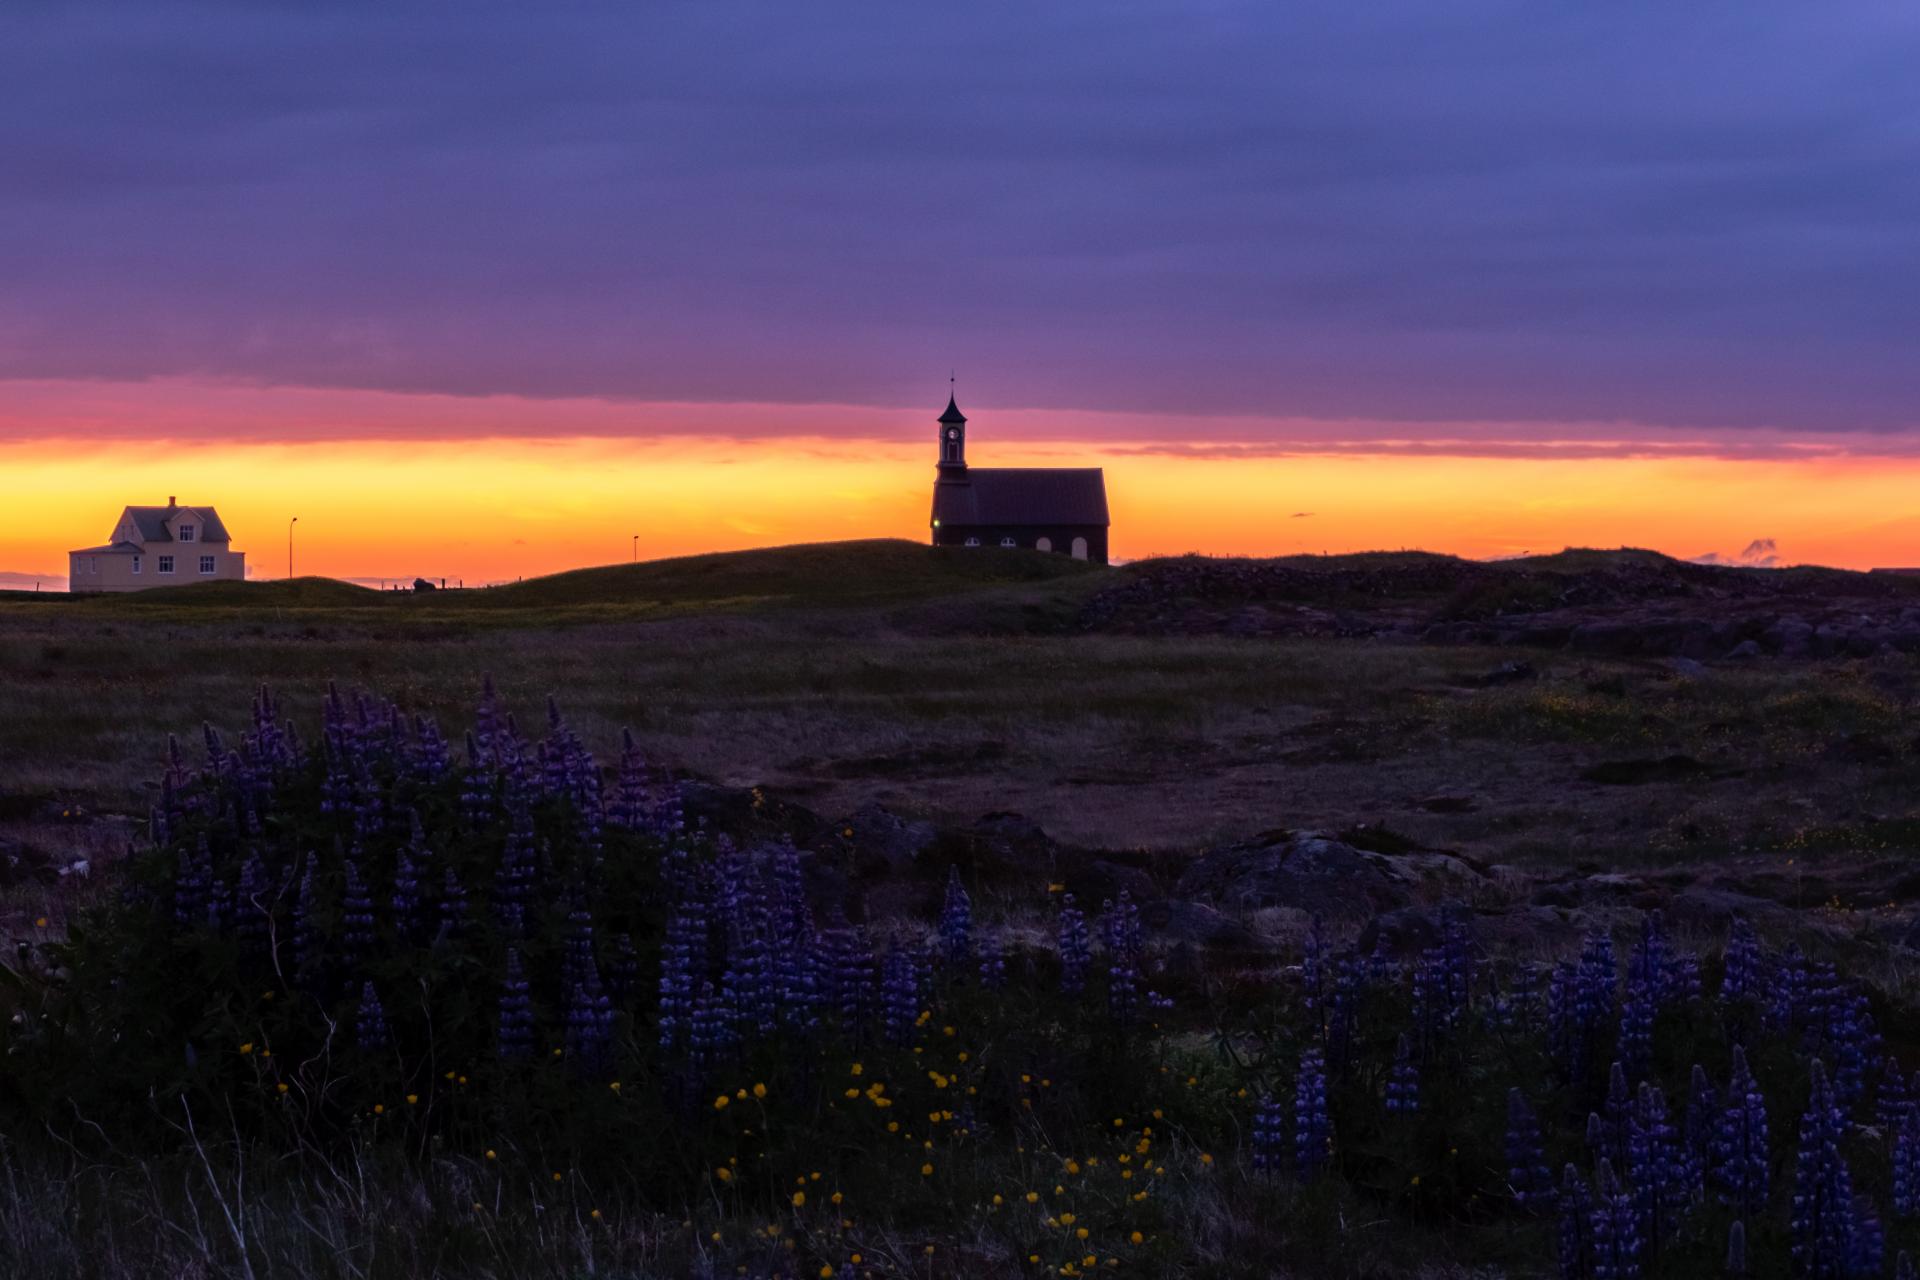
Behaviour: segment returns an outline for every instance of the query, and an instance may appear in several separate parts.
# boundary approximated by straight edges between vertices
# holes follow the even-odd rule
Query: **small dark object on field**
[[[1583,780],[1608,785],[1638,785],[1650,783],[1695,780],[1720,776],[1714,768],[1690,756],[1675,754],[1657,758],[1642,758],[1601,762],[1583,770],[1580,776]]]
[[[416,594],[435,591],[439,589],[436,584],[423,578],[416,578],[413,584],[413,590]]]
[[[1536,669],[1530,662],[1516,660],[1503,663],[1482,675],[1468,678],[1464,683],[1472,687],[1494,687],[1531,681],[1539,677]]]

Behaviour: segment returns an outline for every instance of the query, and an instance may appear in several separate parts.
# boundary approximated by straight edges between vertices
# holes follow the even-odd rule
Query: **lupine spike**
[[[1552,1173],[1546,1159],[1543,1137],[1539,1124],[1522,1091],[1516,1087],[1508,1091],[1506,1148],[1509,1186],[1517,1204],[1524,1208],[1542,1210],[1552,1207],[1556,1196],[1556,1189]]]
[[[961,880],[958,865],[950,866],[939,922],[939,929],[947,962],[956,974],[964,974],[972,959],[972,914],[970,898]]]
[[[371,981],[363,983],[356,1019],[357,1044],[361,1051],[371,1053],[386,1048],[390,1042],[388,1029],[383,1007]]]

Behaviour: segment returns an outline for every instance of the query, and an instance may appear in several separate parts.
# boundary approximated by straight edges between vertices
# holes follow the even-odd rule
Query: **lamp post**
[[[632,557],[633,563],[637,563],[637,543],[638,535],[637,533],[632,536],[633,546]]]
[[[298,516],[290,518],[288,534],[288,564],[287,576],[290,581],[293,576],[293,526],[298,522]]]

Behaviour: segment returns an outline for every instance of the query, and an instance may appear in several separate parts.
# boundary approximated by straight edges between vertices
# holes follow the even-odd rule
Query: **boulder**
[[[1260,938],[1248,927],[1206,904],[1187,900],[1169,898],[1148,903],[1141,908],[1141,921],[1152,935],[1168,942],[1215,950],[1248,951],[1262,949]]]
[[[1197,858],[1180,877],[1175,895],[1233,909],[1286,907],[1330,918],[1359,918],[1409,905],[1415,888],[1431,880],[1479,880],[1483,874],[1455,855],[1435,851],[1383,852],[1360,849],[1326,832],[1271,832],[1248,841],[1215,848]]]

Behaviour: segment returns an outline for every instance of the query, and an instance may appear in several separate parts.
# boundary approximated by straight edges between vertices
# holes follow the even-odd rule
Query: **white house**
[[[232,550],[228,531],[213,507],[179,506],[171,495],[166,506],[126,506],[106,544],[69,552],[69,588],[71,592],[123,592],[153,587],[217,580],[244,579],[244,553]]]

